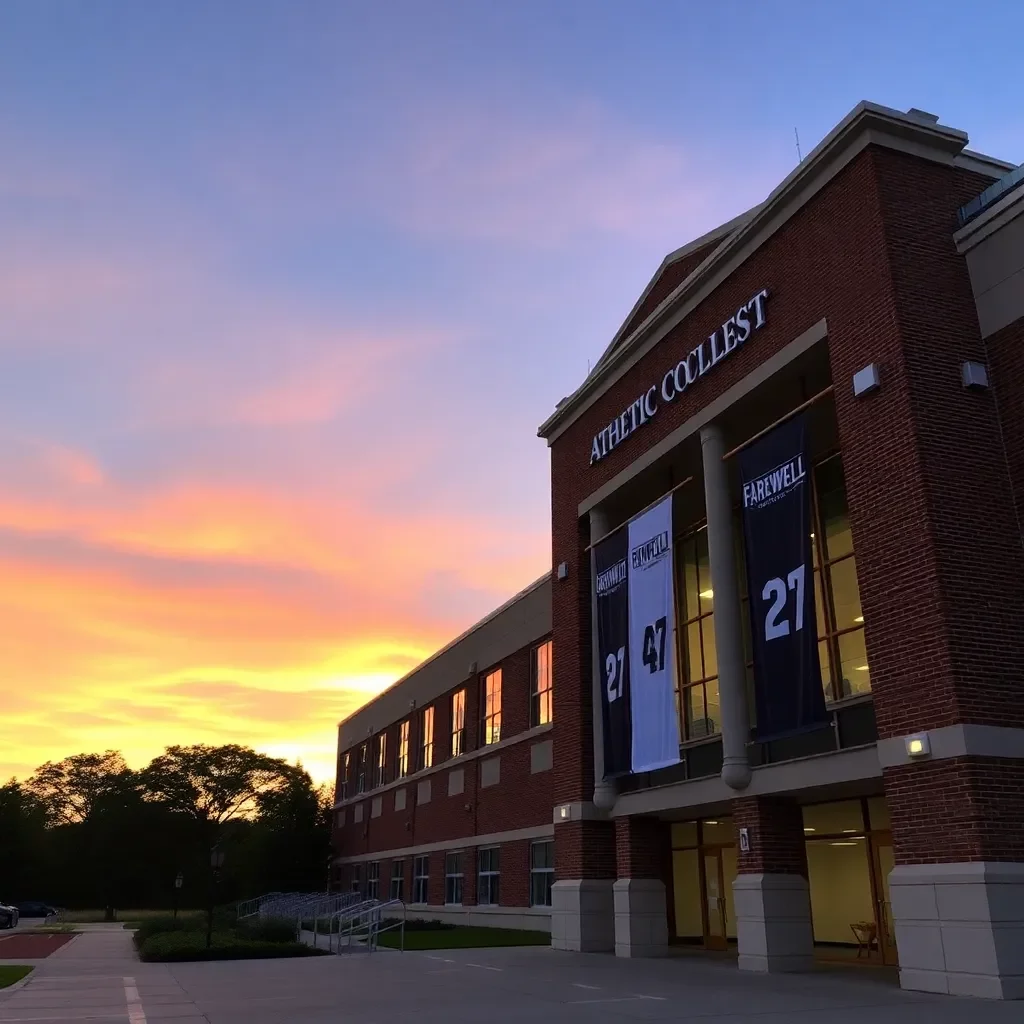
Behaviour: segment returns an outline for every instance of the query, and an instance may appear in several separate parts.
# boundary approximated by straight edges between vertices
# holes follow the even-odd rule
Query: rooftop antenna
[[[798,131],[796,127],[794,127],[794,132],[798,157],[798,163],[802,162],[802,156],[799,138]]]

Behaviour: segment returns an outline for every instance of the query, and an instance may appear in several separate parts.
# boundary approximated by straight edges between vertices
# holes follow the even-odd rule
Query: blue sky
[[[0,567],[8,583],[0,598],[9,629],[2,638],[0,777],[76,750],[117,745],[138,761],[167,741],[243,740],[330,772],[334,721],[548,567],[548,457],[534,430],[604,349],[665,253],[756,203],[796,164],[795,127],[806,154],[860,99],[928,109],[970,134],[972,147],[1016,162],[1024,158],[1019,68],[1024,9],[1019,4],[639,2],[85,3],[7,2],[0,11]]]

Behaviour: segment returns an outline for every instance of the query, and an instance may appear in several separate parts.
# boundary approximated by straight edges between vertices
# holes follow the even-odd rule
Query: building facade
[[[668,256],[587,379],[538,430],[550,447],[552,503],[551,619],[467,671],[464,657],[427,690],[443,704],[466,680],[479,717],[482,672],[505,657],[526,659],[541,639],[552,641],[551,725],[521,727],[520,780],[500,776],[493,819],[480,828],[451,824],[411,841],[407,825],[382,821],[394,782],[378,796],[338,792],[342,818],[362,803],[370,823],[336,831],[339,871],[429,845],[439,871],[443,844],[514,833],[511,844],[554,836],[550,924],[554,948],[657,957],[677,945],[735,952],[741,970],[803,970],[823,956],[897,965],[907,988],[1002,998],[1024,998],[1024,180],[1021,169],[967,149],[968,136],[922,111],[901,112],[865,103],[854,109],[761,205]],[[598,553],[654,507],[670,509],[671,622],[641,660],[671,681],[667,707],[676,750],[658,766],[613,770],[616,659],[603,648]],[[788,669],[764,672],[765,637],[793,636],[804,624],[783,607],[805,574],[748,587],[750,562],[744,458],[797,419],[805,433],[800,474],[807,503],[807,633],[824,700],[819,727],[776,734],[766,731],[774,697],[791,689]],[[374,756],[371,729],[394,729],[408,712],[407,681],[341,727],[341,756]],[[637,744],[641,652],[629,647],[633,746]],[[551,769],[527,780],[525,750],[550,743]],[[464,776],[483,806],[482,770],[490,752],[476,748]],[[528,910],[523,851],[515,855],[519,902],[507,905]],[[444,911],[442,884],[430,875],[431,904]],[[775,582],[780,603],[763,612]]]
[[[549,931],[551,890],[554,874],[552,774],[552,701],[551,580],[545,575],[341,724],[333,832],[335,884],[381,900],[402,899],[412,917]]]

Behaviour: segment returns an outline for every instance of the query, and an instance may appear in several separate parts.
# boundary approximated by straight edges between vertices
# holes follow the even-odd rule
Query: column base
[[[614,882],[614,935],[615,955],[621,957],[660,957],[668,954],[668,933],[666,887],[662,881],[654,879],[620,879]]]
[[[799,972],[814,969],[813,938],[808,882],[798,874],[738,874],[733,884],[734,900],[737,922],[738,966],[742,970],[765,972]]]
[[[552,948],[568,951],[589,952],[611,952],[615,947],[615,917],[612,879],[556,881],[552,887],[552,910],[551,914]]]
[[[895,866],[889,876],[890,898],[900,966],[901,987],[908,989],[996,999],[1024,999],[1024,864],[999,861]]]

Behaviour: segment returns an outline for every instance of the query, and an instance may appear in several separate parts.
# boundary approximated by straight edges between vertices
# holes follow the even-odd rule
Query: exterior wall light
[[[927,734],[922,733],[906,737],[905,741],[906,751],[909,757],[915,759],[923,758],[930,755],[930,746],[929,739]]]
[[[872,362],[855,373],[853,377],[853,387],[854,395],[858,397],[875,390],[880,386],[880,378],[878,365]]]
[[[571,814],[571,806],[568,804],[558,805],[556,812],[558,821],[566,821],[570,820]]]
[[[978,389],[984,389],[988,387],[988,381],[987,370],[984,364],[974,361],[967,361],[962,364],[962,383],[965,388]]]

